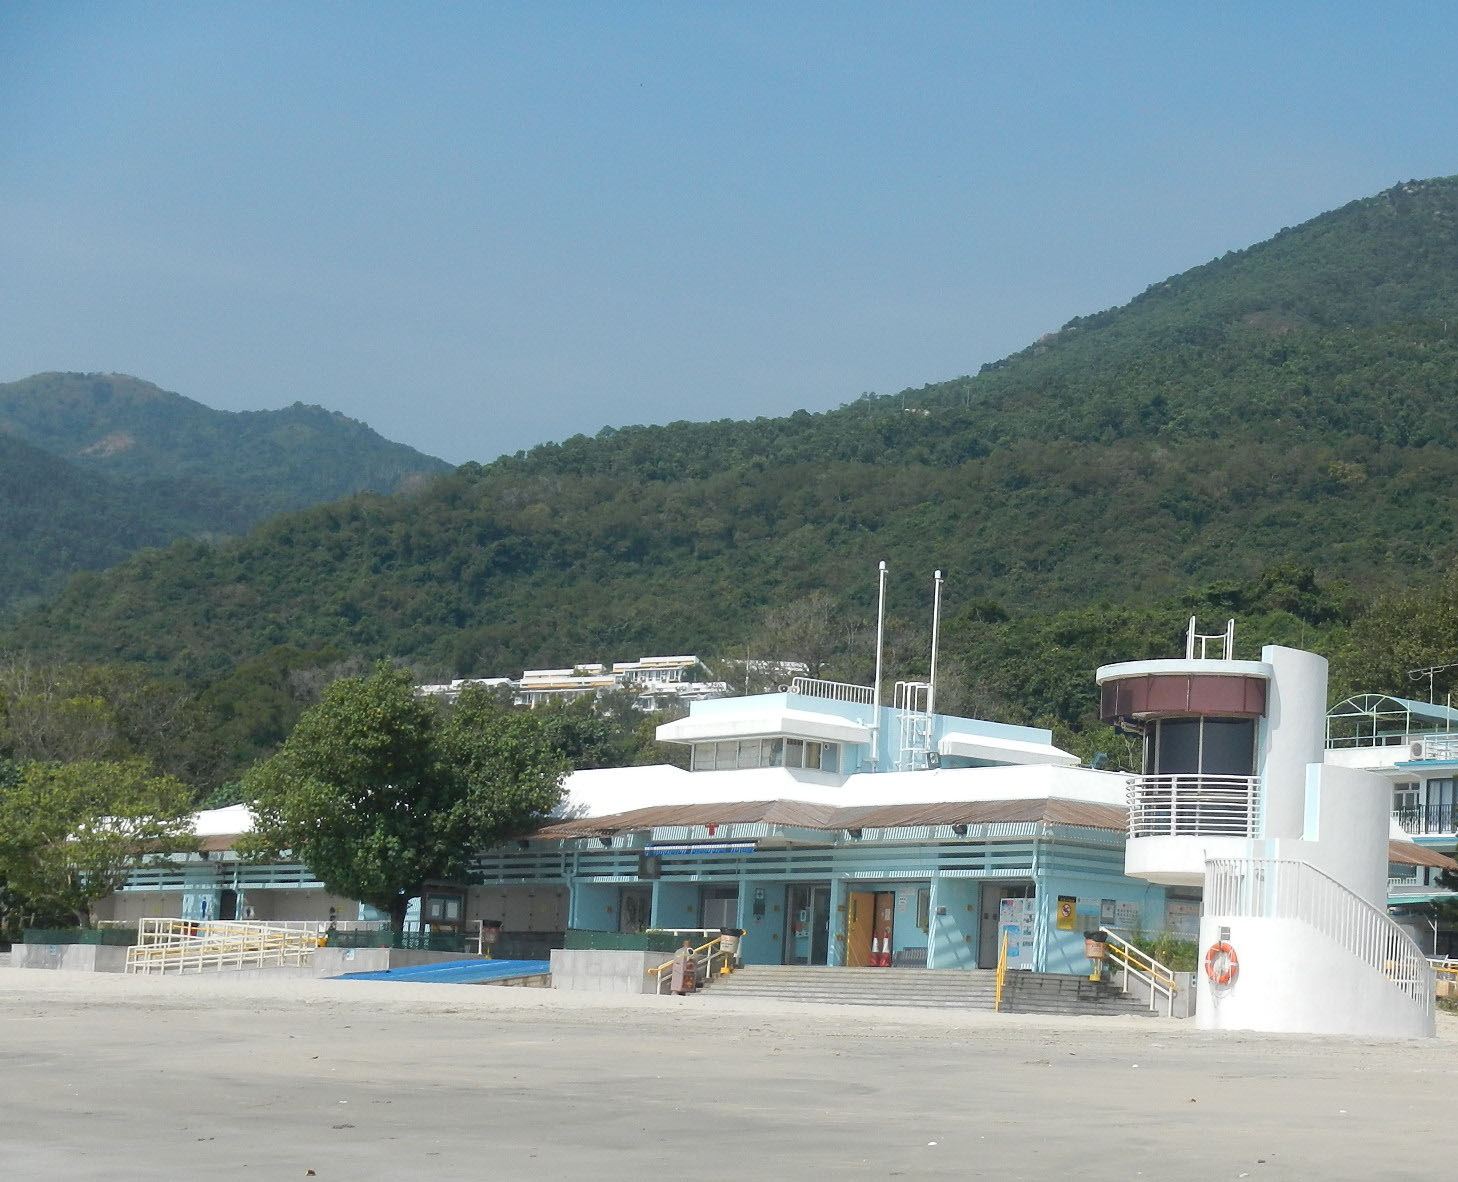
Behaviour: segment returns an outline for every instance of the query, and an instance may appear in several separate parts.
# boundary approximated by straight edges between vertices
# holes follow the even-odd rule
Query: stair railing
[[[694,988],[698,989],[709,983],[716,974],[726,974],[733,971],[735,956],[724,948],[722,937],[716,938],[690,950],[691,970],[694,974]],[[655,978],[654,993],[661,994],[670,991],[674,966],[678,958],[676,953],[672,958],[645,971],[647,975]]]
[[[995,981],[994,1012],[1000,1012],[1006,978],[1008,963],[1008,951],[1009,933],[1005,931],[1001,935]]]
[[[1305,862],[1284,859],[1222,858],[1206,862],[1205,913],[1211,916],[1288,919],[1304,921],[1386,979],[1425,1015],[1431,1015],[1435,1006],[1435,975],[1432,967],[1413,939],[1388,916],[1317,868]]]
[[[1121,975],[1121,989],[1127,994],[1131,977],[1148,989],[1150,1012],[1157,1012],[1162,997],[1167,1017],[1173,1017],[1175,995],[1177,987],[1174,971],[1121,936],[1105,929],[1106,955]]]

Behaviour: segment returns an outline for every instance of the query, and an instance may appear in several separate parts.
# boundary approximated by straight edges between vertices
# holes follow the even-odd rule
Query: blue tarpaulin
[[[444,983],[474,983],[550,973],[550,961],[533,961],[473,959],[434,963],[379,971],[346,974],[334,979],[345,980]]]

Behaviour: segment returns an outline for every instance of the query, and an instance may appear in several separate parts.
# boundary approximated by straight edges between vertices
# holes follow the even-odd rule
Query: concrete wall
[[[1040,875],[1037,881],[1037,896],[1039,900],[1038,941],[1035,947],[1035,960],[1042,972],[1088,975],[1092,966],[1085,953],[1084,931],[1098,930],[1102,925],[1100,906],[1104,899],[1112,899],[1117,904],[1136,904],[1140,909],[1140,924],[1143,931],[1157,933],[1164,928],[1164,892],[1137,880],[1117,878],[1111,875],[1079,874],[1060,872]],[[1078,902],[1072,930],[1060,930],[1057,925],[1058,896],[1074,897]]]
[[[699,883],[660,880],[654,883],[653,927],[668,929],[695,928],[699,923]]]
[[[615,883],[579,883],[575,884],[571,905],[569,927],[579,930],[614,932],[618,930],[619,908],[619,885]]]
[[[668,958],[665,953],[597,950],[574,950],[556,949],[551,952],[552,989],[633,994],[656,993],[656,981],[648,976],[648,970],[661,964]]]
[[[45,969],[68,971],[122,973],[125,969],[127,948],[119,946],[67,944],[57,945],[29,944],[14,944],[11,949],[10,967]]]
[[[1391,782],[1379,774],[1313,763],[1307,770],[1304,841],[1312,844],[1302,858],[1325,872],[1379,910],[1387,911],[1388,832],[1392,800]]]
[[[245,916],[257,921],[284,920],[306,920],[326,923],[332,918],[341,921],[354,921],[359,911],[358,903],[319,889],[277,889],[248,891],[239,899],[240,917]]]
[[[134,922],[142,918],[160,917],[181,918],[182,892],[124,891],[115,893],[99,901],[92,909],[92,920],[110,920]]]
[[[568,891],[565,886],[530,885],[526,886],[482,886],[469,888],[466,895],[465,920],[472,928],[477,920],[500,920],[506,931],[523,932],[562,932],[568,927]]]
[[[1279,919],[1230,918],[1202,917],[1200,948],[1206,949],[1219,940],[1221,926],[1227,927],[1239,960],[1239,973],[1229,986],[1215,986],[1202,971],[1198,974],[1196,1021],[1200,1029],[1251,1030],[1284,1033],[1338,1034],[1406,1038],[1434,1036],[1435,1028],[1432,1012],[1425,1015],[1378,970],[1364,964],[1302,921]]]
[[[977,963],[980,918],[979,914],[982,879],[939,877],[932,881],[931,914],[931,929],[928,942],[928,967],[940,969],[973,969]]]

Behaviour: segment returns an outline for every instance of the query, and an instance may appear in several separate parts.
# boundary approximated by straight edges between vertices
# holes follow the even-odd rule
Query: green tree
[[[185,850],[193,844],[190,790],[173,776],[156,775],[144,760],[132,759],[117,762],[86,760],[66,764],[30,762],[0,785],[0,874],[9,890],[34,907],[72,911],[82,923],[88,923],[92,904],[122,884],[129,873],[154,852]]]
[[[278,753],[250,770],[243,782],[258,823],[243,848],[254,857],[290,856],[304,863],[330,890],[389,912],[394,930],[402,929],[407,903],[433,881],[470,881],[474,854],[535,826],[559,802],[566,763],[530,713],[505,710],[488,693],[468,689],[449,712],[416,696],[409,673],[380,664],[370,676],[344,679],[328,687],[320,703],[306,711]]]

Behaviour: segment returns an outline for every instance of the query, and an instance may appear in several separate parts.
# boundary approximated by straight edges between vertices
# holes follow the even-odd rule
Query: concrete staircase
[[[909,968],[841,968],[755,965],[743,967],[727,978],[719,978],[709,987],[708,996],[763,997],[786,1001],[839,1004],[978,1009],[992,1010],[995,990],[995,973],[991,971],[943,971]]]
[[[1002,1011],[1010,1013],[1036,1013],[1082,1015],[1112,1015],[1153,1016],[1147,1003],[1121,991],[1115,982],[1108,979],[1096,982],[1080,976],[1013,971],[1007,974],[1004,989]]]
[[[996,973],[991,970],[934,970],[903,968],[842,968],[752,965],[740,969],[731,976],[716,978],[707,991],[706,997],[759,997],[791,1002],[993,1010]],[[1149,1014],[1146,1005],[1121,993],[1113,983],[1090,983],[1086,978],[1022,972],[1008,974],[1002,1007],[1004,1012],[1082,1014]]]

